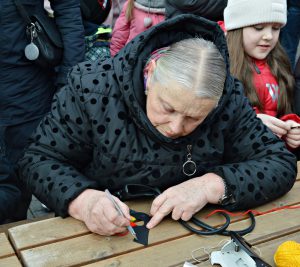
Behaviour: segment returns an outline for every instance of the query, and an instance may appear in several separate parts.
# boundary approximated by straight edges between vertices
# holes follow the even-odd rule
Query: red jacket
[[[268,65],[265,60],[253,60],[254,68],[255,70],[253,74],[253,83],[256,89],[256,91],[260,101],[263,105],[263,109],[259,111],[257,107],[253,107],[257,114],[261,113],[277,117],[277,113],[278,101],[280,92],[276,78],[273,75]]]

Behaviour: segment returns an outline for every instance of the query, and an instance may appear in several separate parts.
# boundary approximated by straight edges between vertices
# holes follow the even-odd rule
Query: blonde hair
[[[128,3],[125,15],[127,20],[130,21],[132,20],[133,16],[134,4],[134,0],[128,0]]]
[[[231,74],[237,78],[243,83],[245,95],[247,96],[251,104],[256,107],[261,111],[263,110],[264,106],[259,99],[253,81],[253,64],[250,57],[245,52],[243,44],[243,28],[228,31],[226,36],[230,60],[230,68]],[[294,80],[289,60],[285,52],[278,41],[274,48],[267,57],[266,61],[270,68],[271,72],[277,80],[280,91],[278,102],[278,108],[277,112],[279,117],[292,111],[292,103]]]
[[[226,75],[226,68],[224,60],[214,43],[200,38],[192,38],[190,39],[186,39],[172,44],[162,57],[159,58],[156,63],[157,64],[151,76],[151,82],[158,82],[166,86],[172,81],[178,82],[180,84],[185,88],[194,92],[197,96],[212,99],[218,101],[222,96]]]

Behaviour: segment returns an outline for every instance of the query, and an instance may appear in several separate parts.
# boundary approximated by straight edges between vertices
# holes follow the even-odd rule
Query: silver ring
[[[183,173],[188,176],[191,176],[196,173],[196,163],[194,161],[190,160],[186,161],[183,165]],[[191,163],[194,168],[195,169],[191,172],[193,173],[187,173],[185,170],[185,168],[189,162],[190,165]]]

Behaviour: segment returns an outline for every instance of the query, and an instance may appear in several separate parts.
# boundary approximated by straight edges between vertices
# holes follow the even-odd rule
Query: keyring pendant
[[[197,170],[196,164],[192,159],[191,151],[192,147],[193,146],[189,145],[187,147],[188,152],[187,157],[187,161],[183,164],[182,168],[183,166],[183,173],[188,176],[191,176],[195,174],[196,172],[196,168]]]
[[[39,55],[39,50],[37,46],[32,42],[30,44],[26,45],[24,52],[25,52],[25,56],[27,59],[32,61],[37,59]]]
[[[29,60],[33,61],[37,59],[39,56],[39,49],[33,41],[37,36],[36,28],[34,23],[31,23],[31,25],[27,27],[27,31],[30,32],[31,41],[30,42],[28,45],[27,44],[24,51],[25,53],[25,57]]]

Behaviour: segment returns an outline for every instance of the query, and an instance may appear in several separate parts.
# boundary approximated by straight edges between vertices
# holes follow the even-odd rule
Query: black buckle
[[[145,197],[149,197],[153,198],[161,194],[161,191],[156,187],[151,187],[146,185],[134,184],[127,184],[121,189],[117,191],[114,191],[113,194],[121,200],[124,201],[138,198]]]

